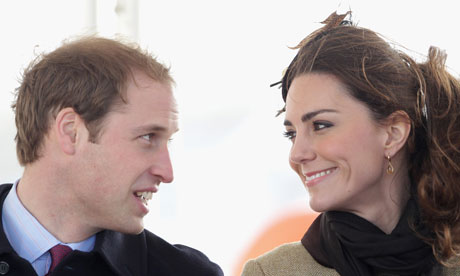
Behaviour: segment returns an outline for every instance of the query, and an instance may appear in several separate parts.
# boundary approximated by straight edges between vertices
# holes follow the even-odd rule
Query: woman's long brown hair
[[[423,236],[424,240],[432,246],[434,255],[441,264],[448,265],[460,256],[460,82],[445,69],[446,54],[434,46],[430,48],[426,61],[419,63],[403,52],[394,48],[380,36],[371,30],[354,26],[344,19],[346,15],[333,14],[323,22],[325,26],[309,35],[296,47],[299,51],[286,72],[281,83],[285,101],[291,83],[296,76],[312,72],[321,72],[335,75],[346,85],[351,96],[366,104],[371,111],[376,121],[382,121],[395,111],[402,110],[409,115],[412,127],[407,143],[409,174],[411,178],[421,212],[422,220],[431,232],[429,236]]]

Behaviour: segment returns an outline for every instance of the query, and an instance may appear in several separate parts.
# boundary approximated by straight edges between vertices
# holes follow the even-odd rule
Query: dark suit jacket
[[[138,235],[129,235],[107,230],[97,234],[94,250],[90,252],[73,251],[57,266],[52,275],[63,275],[67,276],[76,275],[121,275],[126,276],[161,275],[194,275],[205,276],[224,275],[219,266],[212,262],[201,252],[183,245],[172,245],[147,230]],[[4,233],[1,218],[0,221],[0,275],[16,275],[20,276],[37,275],[28,261],[18,256],[9,243]],[[12,185],[5,184],[0,186],[0,216],[3,207],[3,203]]]

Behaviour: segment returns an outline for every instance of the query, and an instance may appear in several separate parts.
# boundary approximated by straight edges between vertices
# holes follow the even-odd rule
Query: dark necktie
[[[50,275],[50,274],[64,257],[69,254],[72,250],[70,247],[60,244],[58,244],[50,249],[49,251],[51,255],[51,265],[49,270],[47,274],[45,275]]]

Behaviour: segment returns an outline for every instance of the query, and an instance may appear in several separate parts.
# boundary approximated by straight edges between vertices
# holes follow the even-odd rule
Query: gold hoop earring
[[[387,173],[389,174],[393,174],[394,172],[394,168],[391,162],[391,158],[390,155],[387,155],[386,158],[388,161]]]

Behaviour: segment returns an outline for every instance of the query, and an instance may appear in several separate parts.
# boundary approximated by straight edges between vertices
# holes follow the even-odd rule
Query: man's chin
[[[124,233],[126,234],[130,234],[137,235],[143,232],[144,231],[144,227],[143,225],[138,228],[134,229],[129,229],[129,230]]]
[[[137,224],[137,225],[133,223],[127,227],[127,225],[125,225],[121,227],[114,227],[111,229],[110,230],[117,232],[119,232],[125,234],[136,235],[142,233],[144,230],[144,225],[142,224]]]

